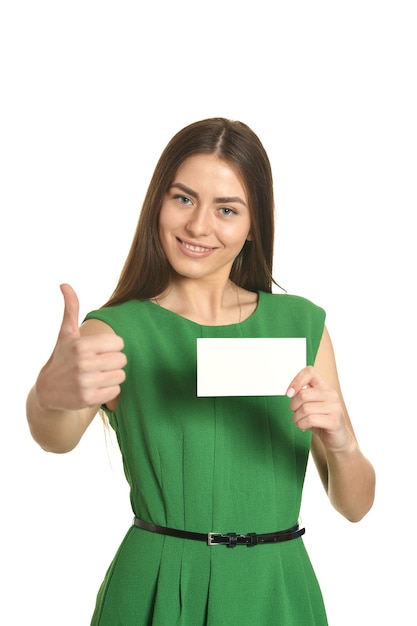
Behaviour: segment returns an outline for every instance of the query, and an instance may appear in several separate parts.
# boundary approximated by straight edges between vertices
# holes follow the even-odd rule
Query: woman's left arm
[[[288,389],[287,395],[291,398],[290,407],[293,412],[294,424],[303,431],[312,429],[312,455],[329,498],[334,508],[350,521],[355,522],[361,520],[372,507],[375,493],[375,473],[372,465],[360,450],[342,395],[332,343],[326,327],[317,354],[314,367],[306,367],[294,378]]]

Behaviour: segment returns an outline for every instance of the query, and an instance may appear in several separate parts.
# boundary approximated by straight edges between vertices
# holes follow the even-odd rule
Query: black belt
[[[255,533],[242,534],[230,533],[221,534],[212,532],[206,533],[199,533],[175,529],[157,525],[147,522],[135,517],[133,521],[134,526],[149,531],[170,536],[206,542],[209,546],[220,545],[225,545],[228,547],[234,547],[237,545],[245,545],[249,547],[261,544],[278,543],[298,538],[305,533],[305,528],[300,528],[298,524],[288,529],[276,532],[259,534]]]

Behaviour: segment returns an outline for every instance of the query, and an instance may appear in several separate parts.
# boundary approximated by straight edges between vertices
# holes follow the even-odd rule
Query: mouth
[[[192,244],[188,242],[181,239],[177,238],[178,241],[184,248],[193,253],[201,254],[210,252],[216,248],[213,247],[205,247],[200,245]]]

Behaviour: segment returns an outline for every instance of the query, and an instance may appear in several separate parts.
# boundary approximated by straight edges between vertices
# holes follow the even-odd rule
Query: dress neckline
[[[259,291],[255,291],[258,295],[258,300],[255,308],[253,312],[246,318],[238,322],[227,324],[212,325],[206,324],[201,324],[190,319],[178,313],[172,311],[150,300],[146,300],[147,303],[163,313],[180,319],[189,324],[202,328],[229,328],[236,327],[240,326],[253,319],[256,315],[259,309],[261,299],[263,292]]]

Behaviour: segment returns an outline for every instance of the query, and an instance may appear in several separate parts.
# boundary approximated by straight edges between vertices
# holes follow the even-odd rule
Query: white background
[[[417,624],[415,604],[416,542],[412,516],[415,506],[415,450],[416,440],[415,235],[417,155],[416,24],[413,0],[284,2],[215,0],[202,4],[183,0],[162,2],[5,0],[0,8],[0,132],[2,425],[0,442],[1,480],[1,566],[3,579],[0,622],[6,625],[87,626],[102,576],[131,520],[128,494],[113,438],[107,441],[98,418],[74,453],[58,456],[43,452],[30,437],[25,418],[25,396],[54,345],[63,310],[59,283],[70,282],[79,293],[82,314],[103,304],[114,287],[131,240],[146,187],[161,150],[176,131],[194,120],[218,115],[244,120],[258,133],[270,156],[274,172],[277,213],[275,277],[289,292],[309,297],[327,310],[327,324],[335,346],[344,393],[361,446],[376,467],[378,484],[375,507],[361,523],[352,525],[331,509],[312,466],[308,470],[302,514],[307,530],[305,540],[322,587],[331,626]]]

